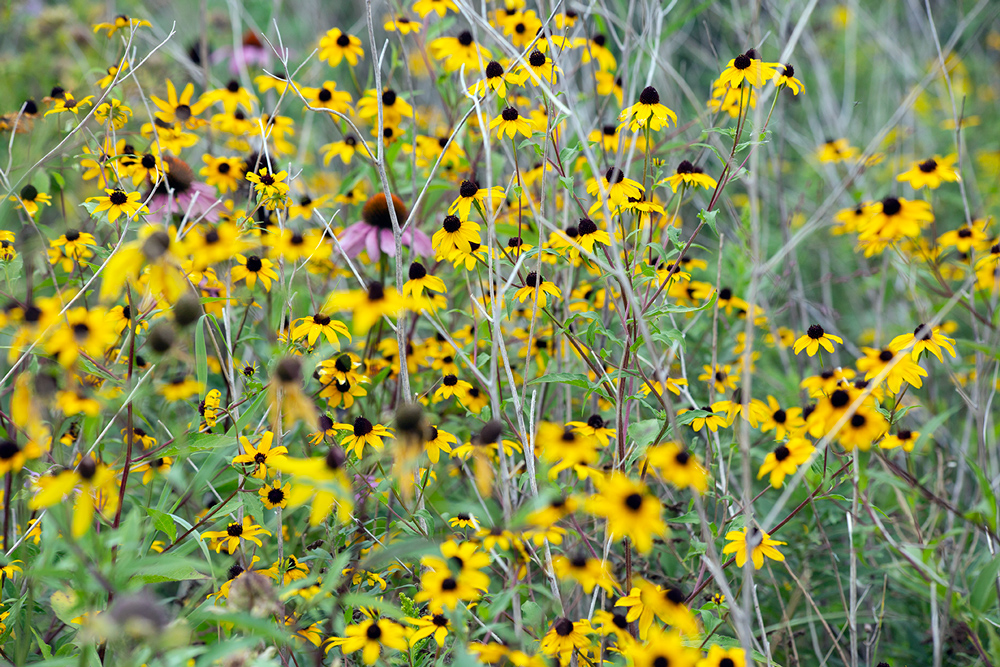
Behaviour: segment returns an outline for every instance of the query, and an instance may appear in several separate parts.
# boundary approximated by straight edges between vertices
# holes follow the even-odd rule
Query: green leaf
[[[982,570],[976,579],[976,582],[971,589],[970,603],[973,608],[986,612],[988,608],[992,606],[997,591],[996,582],[997,577],[1000,572],[1000,555],[996,555]]]
[[[584,388],[590,388],[590,383],[586,375],[577,373],[546,373],[545,375],[535,378],[528,382],[529,385],[545,383],[559,383]]]
[[[717,209],[710,211],[703,209],[698,213],[698,218],[710,226],[713,232],[718,236],[717,223],[716,219],[718,213]]]
[[[208,371],[207,357],[204,332],[205,324],[204,320],[206,316],[203,315],[199,320],[196,326],[195,335],[195,345],[196,363],[197,379],[199,383],[203,388],[207,387]]]
[[[171,542],[175,541],[177,536],[177,529],[172,517],[167,513],[151,508],[146,508],[146,512],[153,520],[154,527],[164,533],[170,538]]]

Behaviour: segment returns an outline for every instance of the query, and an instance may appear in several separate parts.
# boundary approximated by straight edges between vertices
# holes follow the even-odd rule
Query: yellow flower
[[[94,111],[94,118],[96,122],[103,126],[109,126],[116,130],[123,128],[131,118],[132,114],[132,110],[117,99],[111,98],[111,101],[100,104]]]
[[[404,619],[409,623],[415,626],[416,630],[410,635],[409,643],[412,648],[418,642],[432,636],[439,647],[443,647],[445,640],[449,633],[449,621],[447,617],[442,614],[425,615],[419,619],[409,618]]]
[[[761,479],[770,472],[770,482],[773,488],[780,488],[786,476],[795,474],[799,466],[808,461],[815,449],[811,442],[804,438],[794,437],[786,442],[778,445],[773,451],[768,453],[764,462],[760,467],[757,479]]]
[[[235,254],[236,265],[231,268],[231,276],[234,283],[245,279],[247,287],[252,289],[259,279],[268,292],[271,288],[271,280],[278,281],[278,276],[274,269],[274,265],[270,260],[254,255],[245,256],[241,254]]]
[[[459,14],[459,9],[453,0],[418,0],[413,6],[413,10],[422,19],[426,17],[432,11],[436,13],[438,17],[443,17],[448,10]]]
[[[676,114],[672,110],[660,103],[660,97],[658,91],[650,85],[641,92],[637,103],[623,110],[619,117],[620,122],[619,129],[626,126],[634,132],[646,127],[654,131],[658,131],[664,127],[668,127],[671,122],[676,126],[677,120]]]
[[[686,605],[686,595],[680,588],[673,586],[661,587],[639,577],[629,595],[615,602],[615,607],[627,607],[628,611],[626,618],[628,622],[638,622],[639,637],[646,639],[655,617],[676,628],[689,637],[697,636],[697,624],[693,615]]]
[[[384,23],[384,29],[388,32],[398,32],[402,35],[406,35],[412,33],[419,33],[422,27],[421,23],[412,20],[404,15],[398,15]]]
[[[814,324],[808,328],[807,332],[798,338],[794,344],[793,351],[796,355],[804,350],[810,358],[818,352],[820,347],[832,354],[834,351],[833,343],[843,344],[843,340],[839,337],[825,332],[822,326]]]
[[[42,448],[35,442],[30,440],[22,447],[13,440],[4,439],[0,441],[0,475],[20,471],[27,460],[39,458],[43,452]]]
[[[274,435],[272,431],[266,431],[257,446],[252,445],[247,437],[241,435],[239,442],[244,453],[233,458],[233,463],[254,464],[255,468],[252,476],[262,480],[267,478],[267,464],[273,465],[274,460],[281,458],[288,453],[286,447],[282,446],[271,448]]]
[[[491,122],[489,126],[490,130],[497,129],[497,138],[502,139],[504,135],[513,140],[515,134],[519,133],[526,137],[531,137],[532,133],[531,127],[518,112],[517,109],[508,106],[495,118]]]
[[[150,98],[160,111],[154,112],[155,117],[169,126],[178,124],[178,128],[196,129],[207,122],[196,117],[209,106],[210,102],[202,101],[192,103],[194,88],[193,83],[188,82],[179,97],[173,83],[168,78],[167,82],[167,101],[155,96],[150,96]]]
[[[681,184],[690,185],[697,187],[703,187],[707,189],[712,189],[717,187],[717,181],[713,178],[704,173],[703,169],[694,165],[687,160],[683,160],[678,166],[675,174],[668,177],[661,182],[669,184],[675,193]]]
[[[283,181],[287,176],[287,171],[282,171],[271,174],[267,167],[262,167],[256,172],[248,172],[245,178],[254,184],[256,193],[260,200],[269,211],[279,207],[283,208],[288,197],[289,185]]]
[[[93,96],[87,96],[78,100],[73,97],[71,93],[65,92],[62,97],[56,98],[54,107],[44,114],[46,117],[52,114],[68,111],[77,116],[81,109],[92,105]]]
[[[744,650],[737,647],[726,649],[718,645],[713,645],[709,650],[707,656],[697,663],[697,667],[746,667],[746,660]]]
[[[112,22],[105,22],[93,24],[94,32],[96,33],[102,30],[107,30],[107,37],[111,37],[117,31],[128,27],[134,30],[142,26],[151,27],[151,24],[147,20],[133,19],[123,14],[115,17]]]
[[[906,429],[899,429],[896,434],[889,434],[879,442],[879,448],[884,449],[892,449],[902,447],[905,452],[912,452],[920,436],[919,432]]]
[[[558,656],[560,664],[569,664],[571,656],[576,652],[586,653],[591,646],[592,641],[588,637],[593,631],[588,620],[584,619],[574,622],[564,617],[559,617],[553,622],[551,627],[541,640],[540,649],[544,655],[553,656]]]
[[[535,272],[529,272],[525,280],[525,285],[518,289],[515,294],[515,298],[522,303],[529,299],[536,300],[539,308],[545,308],[548,303],[548,295],[556,299],[561,299],[562,295],[560,289],[552,283],[545,280]]]
[[[908,182],[915,190],[926,186],[931,189],[936,189],[944,182],[955,182],[961,179],[953,164],[957,161],[957,153],[944,157],[937,155],[924,161],[913,163],[910,169],[898,175],[896,179],[899,182]]]
[[[663,479],[670,482],[679,488],[692,488],[702,494],[708,489],[708,473],[702,466],[695,455],[675,442],[668,442],[650,447],[646,453],[647,461],[660,475]]]
[[[795,71],[792,65],[788,64],[782,66],[779,64],[776,70],[773,81],[777,87],[787,87],[796,96],[804,87],[801,81],[795,77]]]
[[[343,60],[347,60],[348,64],[353,67],[357,65],[360,58],[364,58],[364,51],[361,45],[361,40],[357,37],[345,33],[340,29],[335,27],[328,30],[320,40],[318,58],[332,67],[339,65]]]
[[[384,447],[383,438],[390,439],[394,437],[392,432],[386,427],[380,424],[373,424],[363,416],[358,416],[352,424],[338,423],[333,426],[335,430],[352,432],[340,442],[346,451],[353,450],[357,458],[361,459],[366,445],[377,451],[382,451]]]
[[[614,473],[598,484],[598,493],[588,500],[587,509],[590,513],[607,518],[609,530],[616,539],[628,538],[632,540],[640,553],[650,553],[654,537],[664,537],[668,528],[661,518],[662,508],[659,499],[649,493],[647,487],[641,482],[637,483],[620,473]]]
[[[766,63],[759,59],[755,51],[752,49],[728,62],[726,68],[722,73],[719,80],[722,84],[728,85],[733,88],[738,88],[745,80],[750,86],[761,87],[766,82],[774,78],[776,71],[775,65],[771,63]]]
[[[205,92],[200,99],[200,104],[208,104],[221,103],[225,112],[229,114],[235,113],[238,107],[242,107],[248,115],[252,110],[252,103],[257,101],[256,97],[235,80],[230,80],[225,87]]]
[[[345,637],[331,637],[327,644],[328,649],[332,647],[339,646],[344,654],[362,651],[362,661],[367,665],[372,665],[376,663],[383,652],[383,648],[399,651],[406,651],[408,646],[406,638],[406,628],[388,619],[369,619],[358,624],[350,625],[345,629]]]
[[[332,445],[324,456],[302,459],[284,457],[273,462],[273,467],[277,470],[292,476],[293,487],[288,491],[287,502],[292,507],[298,507],[307,503],[311,503],[309,522],[311,526],[319,525],[332,511],[335,505],[338,509],[338,520],[347,521],[353,509],[353,492],[344,467],[346,457],[342,449]]]
[[[207,531],[201,535],[202,539],[210,539],[215,540],[214,548],[218,554],[225,547],[229,554],[233,554],[244,540],[252,542],[259,547],[263,546],[260,535],[266,535],[271,536],[271,532],[258,525],[254,524],[252,516],[244,515],[242,523],[230,523],[224,531]]]
[[[817,150],[817,159],[823,163],[837,163],[852,159],[859,153],[856,148],[850,146],[847,139],[842,138],[840,139],[827,139]]]
[[[118,496],[117,479],[113,471],[90,456],[82,458],[75,470],[65,470],[53,475],[43,475],[35,481],[36,492],[29,502],[29,509],[33,510],[51,507],[62,502],[75,491],[79,491],[74,502],[71,532],[74,538],[79,538],[86,534],[93,522],[95,510],[103,512],[114,512],[117,507]]]
[[[911,349],[911,357],[915,362],[921,354],[925,349],[938,358],[939,362],[943,363],[942,348],[954,358],[956,354],[954,346],[955,340],[943,334],[940,326],[931,327],[925,324],[919,324],[912,334],[903,334],[894,338],[890,343],[889,348],[895,352]]]
[[[10,195],[9,199],[18,203],[27,213],[30,217],[34,217],[38,212],[40,204],[50,206],[51,204],[51,196],[45,193],[38,192],[36,188],[30,184],[23,187],[18,196]]]
[[[748,552],[755,568],[759,570],[763,567],[765,557],[780,562],[784,561],[785,557],[776,547],[787,543],[772,539],[769,534],[754,526],[748,530],[745,526],[742,530],[726,532],[725,539],[729,542],[723,549],[722,554],[734,553],[737,567],[743,567],[748,559]]]
[[[106,196],[100,197],[90,197],[85,201],[98,203],[94,209],[92,215],[107,211],[108,222],[113,223],[122,215],[129,219],[141,213],[149,213],[147,208],[140,200],[142,195],[137,191],[127,193],[119,188],[114,189],[105,189]]]

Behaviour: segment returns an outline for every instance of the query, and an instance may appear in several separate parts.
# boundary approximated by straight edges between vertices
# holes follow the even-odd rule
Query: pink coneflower
[[[187,215],[189,220],[213,222],[218,220],[223,209],[222,203],[216,196],[215,188],[194,180],[194,173],[184,161],[171,156],[162,158],[168,169],[165,180],[161,179],[154,188],[152,196],[148,203],[150,214],[146,216],[147,220],[159,223],[169,220],[175,214],[183,216]],[[172,188],[173,196],[169,195]]]
[[[369,259],[375,261],[381,252],[391,257],[395,256],[395,245],[390,214],[384,194],[378,192],[368,200],[362,210],[362,220],[349,226],[341,233],[339,240],[345,254],[351,257],[359,255],[363,250],[367,250]],[[416,229],[413,223],[403,232],[402,243],[403,247],[412,247],[418,255],[431,255],[432,245],[429,237],[424,233]],[[402,225],[406,220],[408,212],[406,207],[397,196],[391,196],[398,224]]]
[[[230,58],[229,69],[232,74],[238,74],[240,70],[245,68],[253,74],[252,66],[258,66],[262,68],[268,67],[270,63],[270,51],[263,46],[258,36],[252,30],[246,32],[243,38],[242,43],[238,50],[234,53],[232,47],[224,47],[216,50],[212,55],[212,63],[218,63]]]

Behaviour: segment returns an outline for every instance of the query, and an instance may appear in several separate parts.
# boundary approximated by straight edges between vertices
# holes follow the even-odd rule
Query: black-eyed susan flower
[[[676,173],[666,178],[663,182],[670,185],[672,191],[676,192],[678,188],[681,184],[712,189],[717,187],[717,181],[709,175],[705,174],[702,168],[694,165],[689,160],[683,160],[676,169]]]
[[[853,159],[858,155],[858,150],[850,145],[846,138],[828,139],[820,145],[816,152],[817,159],[822,163],[838,163]]]
[[[35,482],[35,493],[28,503],[29,509],[34,510],[47,508],[63,502],[74,493],[71,533],[77,539],[85,535],[92,525],[95,513],[99,510],[102,514],[113,513],[117,507],[118,490],[117,476],[113,470],[89,456],[84,456],[74,469],[41,476]]]
[[[0,441],[0,475],[4,475],[11,472],[16,472],[20,471],[28,460],[39,458],[43,453],[41,446],[30,439],[22,448],[15,440],[8,439],[4,439]]]
[[[323,145],[319,148],[323,153],[323,163],[328,166],[333,157],[338,157],[344,165],[350,164],[351,160],[358,151],[362,151],[364,155],[369,155],[357,138],[352,135],[346,135],[343,140],[329,143]]]
[[[647,460],[652,468],[658,473],[661,478],[682,489],[691,488],[702,494],[708,489],[708,473],[698,460],[696,455],[675,442],[667,442],[649,448],[646,453]]]
[[[548,304],[548,296],[558,300],[562,298],[561,290],[554,283],[547,281],[535,272],[529,272],[525,279],[525,284],[515,292],[515,297],[519,302],[524,303],[529,299],[537,303],[539,308],[545,308]]]
[[[62,96],[55,99],[55,105],[44,114],[46,117],[52,114],[57,114],[65,112],[69,112],[77,116],[81,110],[92,106],[93,96],[88,96],[78,99],[74,98],[72,94],[68,92],[64,92]]]
[[[944,157],[938,155],[920,162],[913,163],[910,169],[900,174],[895,178],[899,182],[907,182],[915,189],[926,187],[930,189],[936,189],[944,182],[955,182],[961,179],[954,165],[957,160],[957,153]]]
[[[174,84],[168,78],[167,83],[167,99],[164,100],[154,95],[149,97],[159,110],[154,113],[155,117],[169,126],[176,124],[188,129],[196,129],[208,122],[197,117],[211,104],[204,101],[192,102],[194,91],[194,84],[189,82],[178,97]]]
[[[258,494],[262,502],[267,509],[286,508],[291,486],[286,482],[283,486],[280,480],[275,480],[270,483],[265,484],[258,490]]]
[[[890,349],[896,352],[904,350],[910,350],[912,359],[916,361],[924,350],[929,351],[943,364],[942,348],[953,357],[957,357],[954,346],[955,340],[945,335],[942,331],[940,326],[931,326],[924,324],[919,324],[912,334],[904,334],[894,337],[889,345]]]
[[[744,650],[738,647],[724,648],[717,644],[710,647],[706,657],[697,663],[697,667],[746,667],[746,659]]]
[[[348,626],[345,630],[345,637],[332,637],[327,643],[327,648],[338,647],[346,654],[361,651],[363,664],[370,665],[375,664],[383,653],[389,654],[388,650],[401,651],[406,651],[408,646],[406,635],[408,630],[403,626],[389,619],[375,618],[370,618],[360,623]]]
[[[247,114],[252,112],[252,104],[258,100],[250,91],[242,87],[237,80],[231,79],[225,87],[209,91],[203,94],[199,101],[203,104],[211,104],[220,103],[227,114],[233,114],[240,108],[244,109]]]
[[[93,24],[94,34],[105,29],[107,38],[113,36],[115,32],[128,28],[134,30],[144,26],[148,27],[152,27],[148,21],[139,19],[131,18],[124,14],[116,16],[111,22],[102,22]]]
[[[586,422],[573,421],[567,422],[567,426],[573,427],[578,433],[595,437],[602,445],[608,446],[611,439],[616,437],[616,431],[608,426],[609,422],[607,422],[598,414],[593,414],[588,418]]]
[[[597,94],[603,96],[612,96],[620,107],[623,102],[623,82],[621,76],[616,76],[613,71],[598,70],[594,72]]]
[[[791,91],[796,96],[804,87],[801,81],[795,77],[795,71],[793,66],[789,64],[780,65],[778,63],[773,80],[775,85],[779,88],[785,87]]]
[[[352,100],[350,93],[338,90],[334,81],[326,81],[318,88],[305,87],[301,88],[301,92],[307,103],[314,108],[329,109],[344,114],[348,113]]]
[[[402,35],[414,33],[419,33],[422,27],[421,23],[415,21],[404,15],[397,15],[390,19],[384,23],[384,29],[388,32],[397,32]]]
[[[341,336],[350,341],[351,335],[346,325],[338,320],[332,319],[328,313],[334,304],[330,299],[322,306],[320,311],[309,317],[298,318],[291,323],[290,337],[294,340],[305,338],[307,344],[310,348],[314,346],[320,336],[324,336],[328,342],[339,349]]]
[[[404,117],[413,117],[414,113],[412,106],[391,88],[385,88],[380,94],[374,89],[367,90],[357,103],[356,108],[359,117],[374,122],[378,119],[379,101],[381,99],[383,122],[385,126],[396,127],[401,123]]]
[[[234,457],[233,464],[252,464],[254,469],[251,475],[261,480],[266,479],[268,471],[267,465],[273,465],[275,460],[288,454],[287,448],[283,446],[272,447],[274,432],[268,431],[262,435],[260,442],[254,446],[247,437],[241,436],[238,441],[244,453]]]
[[[596,586],[600,586],[609,595],[613,593],[616,583],[611,573],[607,562],[596,558],[588,558],[584,553],[571,556],[560,555],[553,557],[553,569],[557,577],[561,579],[571,579],[580,584],[586,594],[591,594]]]
[[[970,225],[964,225],[957,229],[946,232],[940,235],[937,240],[938,245],[943,248],[953,247],[960,253],[967,254],[974,250],[984,250],[990,247],[989,237],[976,223],[982,221],[975,221]]]
[[[504,197],[503,188],[497,186],[490,188],[480,188],[474,180],[463,180],[460,185],[459,196],[448,208],[448,213],[463,219],[468,219],[472,206],[476,204],[478,210],[494,208],[494,202],[502,201]],[[488,198],[490,202],[486,203]]]
[[[758,88],[775,77],[776,69],[774,64],[763,62],[752,48],[746,53],[738,56],[728,62],[720,77],[720,82],[733,88],[737,88],[745,81],[750,85]]]
[[[807,332],[798,338],[794,345],[793,350],[796,355],[804,351],[811,357],[817,353],[821,347],[831,354],[834,352],[834,348],[833,343],[842,344],[843,340],[839,337],[831,334],[826,333],[822,326],[814,324],[808,328]]]
[[[444,431],[435,426],[428,426],[424,435],[424,449],[432,463],[438,463],[441,453],[450,454],[452,451],[452,446],[458,444],[458,439],[452,434]]]
[[[693,414],[690,418],[686,418],[682,423],[689,423],[695,432],[699,432],[703,428],[707,428],[713,432],[717,432],[719,428],[728,426],[727,417],[715,412],[715,407],[707,405],[690,409],[682,409],[677,412],[678,417],[690,412],[702,414]]]
[[[239,187],[245,176],[243,159],[238,157],[213,157],[206,154],[202,156],[206,166],[200,169],[199,174],[204,178],[207,185],[217,188],[220,194],[235,192]]]
[[[517,86],[523,83],[522,77],[514,71],[508,71],[499,61],[491,60],[484,69],[484,78],[478,81],[469,88],[470,93],[476,95],[484,95],[490,90],[494,91],[501,99],[506,99],[510,86]]]
[[[448,257],[456,250],[462,250],[466,252],[471,252],[471,244],[480,245],[481,239],[479,232],[480,224],[467,220],[462,220],[454,215],[449,215],[444,218],[441,228],[433,234],[431,241],[433,249],[437,252],[438,258]]]
[[[114,223],[121,215],[129,219],[141,213],[148,213],[148,208],[141,202],[141,194],[137,191],[127,193],[119,188],[114,189],[105,189],[106,196],[89,197],[86,201],[98,204],[93,210],[93,215],[107,212],[108,223]]]
[[[161,386],[160,391],[161,395],[168,401],[180,401],[185,400],[199,394],[203,388],[202,384],[192,377],[180,375],[175,377]]]
[[[158,475],[166,474],[171,469],[173,462],[173,458],[169,457],[154,457],[136,467],[131,471],[137,473],[142,472],[142,484],[147,484],[151,481]],[[135,429],[137,433],[141,429]]]
[[[96,122],[102,126],[109,127],[115,130],[121,130],[128,122],[132,116],[132,110],[122,102],[115,98],[110,98],[110,102],[105,102],[99,105],[95,108],[93,116]]]
[[[408,280],[404,283],[402,291],[403,296],[410,296],[416,298],[422,297],[424,290],[441,293],[447,292],[447,288],[444,282],[441,278],[429,274],[423,264],[416,262],[412,262],[408,270]]]
[[[661,103],[658,91],[653,86],[648,86],[641,92],[637,103],[624,109],[619,116],[620,123],[619,129],[627,126],[629,130],[635,132],[648,126],[651,131],[658,131],[665,126],[669,127],[671,121],[676,127],[677,119],[676,114],[670,109]]]
[[[60,364],[69,368],[82,353],[94,359],[102,357],[107,349],[114,344],[117,335],[108,322],[106,311],[102,308],[87,309],[86,307],[74,307],[67,312],[57,328],[50,334],[45,343],[45,350],[50,354],[55,355]]]
[[[453,0],[418,0],[413,6],[413,10],[422,20],[433,11],[439,17],[443,17],[447,11],[451,11],[455,13],[459,13],[459,9]]]
[[[773,451],[769,452],[759,470],[757,479],[762,479],[765,475],[770,474],[770,483],[773,488],[780,488],[786,476],[795,474],[799,466],[808,461],[815,449],[810,441],[802,437],[792,437],[786,442],[778,444]]]
[[[231,268],[231,277],[234,283],[243,280],[251,290],[259,279],[267,291],[271,290],[271,280],[278,281],[278,276],[274,269],[274,264],[266,258],[262,258],[256,255],[244,255],[237,253],[235,257],[236,264]]]
[[[904,382],[918,388],[922,387],[922,378],[927,376],[927,372],[907,354],[898,360],[888,372],[884,380],[891,393],[898,394]],[[856,364],[859,372],[864,373],[865,380],[872,380],[880,374],[887,368],[896,355],[895,351],[889,347],[878,349],[866,347],[861,348],[865,356],[859,359]]]
[[[64,271],[71,272],[75,269],[76,264],[87,266],[88,260],[94,256],[94,252],[90,248],[96,246],[96,240],[92,234],[74,229],[70,229],[56,239],[49,241],[48,255],[50,264],[59,264]]]
[[[429,51],[434,58],[441,61],[446,72],[456,72],[463,68],[468,71],[480,71],[491,58],[492,54],[488,49],[476,43],[471,32],[464,29],[458,36],[444,36],[436,38],[429,43]]]
[[[310,526],[319,525],[336,507],[338,511],[338,519],[344,521],[349,517],[353,508],[353,492],[344,467],[346,456],[341,448],[332,445],[324,456],[302,459],[284,457],[274,462],[273,467],[280,472],[291,475],[292,487],[289,491],[287,501],[291,507],[298,507],[309,503],[311,507],[309,521]]]
[[[34,217],[39,210],[40,205],[51,206],[51,196],[46,193],[39,192],[34,186],[29,184],[23,187],[18,196],[10,195],[9,199],[18,203],[30,217]]]
[[[233,554],[240,546],[244,540],[252,542],[259,547],[263,546],[260,536],[265,535],[272,536],[269,531],[260,526],[255,524],[251,516],[245,515],[241,523],[229,523],[224,531],[207,531],[201,535],[202,539],[210,539],[215,541],[213,547],[219,554],[224,547],[229,554]]]
[[[382,451],[384,447],[384,439],[392,439],[394,435],[390,429],[380,424],[374,424],[363,416],[358,416],[352,424],[338,423],[334,425],[334,429],[341,431],[349,431],[348,435],[341,440],[340,445],[348,452],[353,451],[358,460],[362,458],[366,445],[377,451]]]
[[[395,319],[407,307],[412,304],[412,299],[402,296],[393,287],[385,287],[381,282],[373,281],[366,290],[355,290],[339,295],[337,299],[337,304],[340,309],[353,311],[353,317],[352,322],[355,333],[361,335],[366,333],[384,316]]]
[[[784,562],[785,556],[776,548],[787,543],[775,540],[768,533],[761,530],[756,526],[727,532],[725,536],[727,543],[724,547],[722,553],[735,555],[737,567],[743,567],[749,558],[752,562],[755,569],[762,569],[765,557],[780,562]]]
[[[444,642],[448,635],[450,627],[448,618],[442,614],[434,614],[432,615],[426,615],[420,618],[405,618],[407,622],[416,627],[410,636],[409,641],[411,648],[418,642],[432,636],[439,647],[444,647]]]
[[[575,651],[585,652],[591,647],[591,640],[588,635],[593,632],[588,619],[581,619],[575,622],[566,617],[559,617],[552,624],[549,630],[541,639],[540,650],[545,655],[558,657],[560,664],[568,664]]]
[[[468,528],[478,530],[478,526],[474,515],[466,512],[461,512],[448,520],[448,524],[453,528]]]
[[[288,172],[284,171],[269,173],[268,167],[260,167],[257,172],[250,172],[246,174],[245,179],[253,184],[260,202],[269,210],[273,210],[277,208],[283,208],[288,199],[289,187],[285,180]]]
[[[508,106],[502,110],[500,114],[491,121],[489,127],[490,130],[497,129],[497,139],[502,139],[505,133],[509,139],[513,140],[515,135],[519,133],[524,136],[530,138],[532,134],[532,129],[528,122],[519,114],[518,110],[513,107]]]
[[[889,426],[888,422],[882,414],[871,408],[862,405],[855,412],[844,424],[837,434],[837,441],[849,452],[857,448],[863,451],[868,451],[873,443],[885,434],[888,430]],[[829,418],[826,423],[830,424]]]
[[[892,197],[887,197],[882,200],[873,203],[865,208],[866,219],[860,222],[858,229],[860,243],[874,244],[879,253],[887,245],[906,238],[917,238],[925,226],[934,220],[934,214],[929,202]]]
[[[558,74],[562,74],[562,70],[555,64],[553,60],[540,50],[536,48],[527,56],[526,65],[522,65],[517,72],[521,81],[530,81],[532,85],[537,86],[543,84],[552,85]]]
[[[446,374],[442,379],[440,384],[436,390],[433,397],[435,402],[444,401],[454,397],[463,398],[473,386],[470,383],[464,380],[459,379],[456,375],[450,374]]]
[[[640,183],[626,177],[622,170],[611,167],[600,179],[611,202],[617,206],[624,206],[630,199],[642,200],[644,189]],[[600,192],[600,186],[597,178],[590,178],[587,183],[587,192],[596,198]],[[595,208],[599,208],[599,203],[595,203]]]
[[[615,473],[599,483],[595,480],[599,492],[587,501],[587,511],[593,514],[607,519],[609,531],[613,534],[615,539],[631,538],[640,553],[648,553],[652,548],[653,538],[665,536],[668,530],[662,519],[662,507],[658,498],[651,494],[643,483],[633,481],[621,473]]]
[[[343,32],[340,28],[334,27],[327,31],[320,40],[318,58],[332,67],[336,67],[345,59],[351,67],[357,66],[359,59],[364,58],[364,51],[360,38]]]
[[[879,448],[888,450],[902,447],[903,450],[908,453],[914,450],[916,443],[920,436],[920,432],[907,429],[900,429],[894,434],[887,434],[879,443]]]
[[[693,615],[686,605],[686,595],[679,587],[670,585],[664,586],[657,585],[640,577],[627,595],[616,602],[615,607],[624,607],[628,609],[627,622],[637,622],[640,638],[647,638],[655,617],[679,630],[689,637],[697,636],[697,624]]]
[[[718,364],[714,367],[707,365],[703,365],[703,373],[697,377],[699,381],[713,382],[715,391],[722,394],[728,391],[736,390],[739,379],[739,369],[734,370],[730,364]]]
[[[768,395],[766,406],[761,405],[759,410],[761,431],[765,433],[774,430],[776,440],[783,440],[789,433],[793,435],[798,434],[805,427],[805,422],[801,415],[801,409],[797,407],[791,407],[786,410],[781,407],[775,397]]]

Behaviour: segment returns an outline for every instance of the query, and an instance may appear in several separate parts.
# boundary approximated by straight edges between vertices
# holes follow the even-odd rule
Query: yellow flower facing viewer
[[[762,569],[765,557],[780,562],[784,562],[785,556],[775,547],[788,544],[772,539],[769,534],[754,526],[748,530],[746,527],[738,531],[730,531],[724,536],[728,543],[723,549],[722,554],[734,554],[737,567],[743,567],[748,559],[748,552],[755,569]]]

